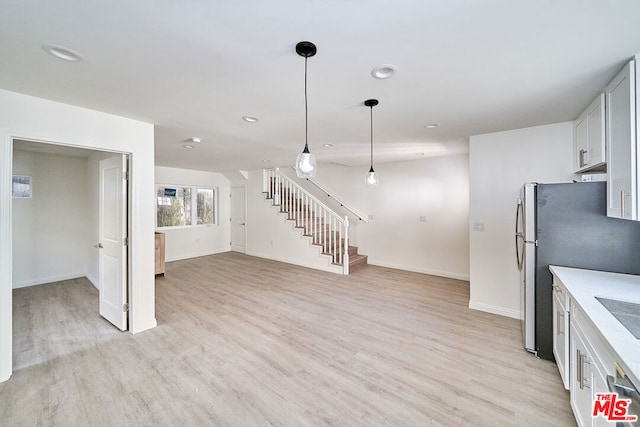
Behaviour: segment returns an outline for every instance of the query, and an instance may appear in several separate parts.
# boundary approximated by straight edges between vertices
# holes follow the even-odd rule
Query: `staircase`
[[[295,229],[301,229],[303,237],[310,238],[312,244],[322,248],[322,255],[331,257],[331,264],[343,267],[343,274],[348,274],[353,269],[367,264],[367,256],[358,254],[358,247],[349,245],[349,217],[342,217],[329,208],[287,176],[279,173],[278,169],[264,170],[263,192],[266,199],[271,201],[272,205],[279,208],[279,212],[286,214],[287,221],[293,221]]]

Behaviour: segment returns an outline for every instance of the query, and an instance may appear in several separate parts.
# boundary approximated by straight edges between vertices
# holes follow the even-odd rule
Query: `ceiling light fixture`
[[[251,123],[255,123],[259,121],[260,120],[256,117],[250,116],[243,116],[242,119],[243,120],[246,122]]]
[[[386,64],[375,67],[371,72],[372,77],[379,79],[386,79],[390,78],[394,76],[397,70],[397,66],[390,64]]]
[[[432,123],[430,124],[425,125],[425,128],[431,129],[436,128],[440,125],[437,123]]]
[[[377,188],[379,181],[373,167],[373,107],[378,105],[378,100],[374,99],[369,99],[364,101],[364,105],[370,108],[370,128],[371,126],[370,136],[371,158],[370,169],[365,178],[365,183],[367,188]]]
[[[328,148],[333,146],[333,144],[327,143],[326,143],[321,146]]]
[[[297,54],[305,58],[304,87],[305,111],[305,145],[303,151],[297,156],[295,168],[297,176],[300,178],[311,178],[315,177],[316,171],[316,160],[314,155],[308,150],[308,113],[307,90],[307,58],[313,56],[317,53],[317,48],[313,43],[306,41],[301,41],[296,46],[296,50]]]
[[[193,149],[196,148],[192,145],[187,144],[183,144],[183,148],[188,149]]]
[[[198,137],[190,137],[188,141],[190,141],[192,143],[198,144],[202,142],[202,139]]]
[[[82,60],[82,56],[78,53],[70,49],[61,46],[53,45],[41,45],[42,49],[47,53],[60,59],[71,62],[78,62]]]

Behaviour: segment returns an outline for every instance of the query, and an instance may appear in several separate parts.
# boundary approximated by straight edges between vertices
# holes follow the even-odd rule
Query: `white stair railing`
[[[312,243],[323,247],[323,253],[332,257],[332,263],[343,267],[343,274],[349,274],[349,254],[348,250],[349,240],[348,234],[349,228],[349,220],[347,216],[342,217],[336,213],[286,175],[282,174],[276,169],[264,169],[263,174],[263,190],[268,199],[273,199],[273,204],[280,207],[280,211],[288,214],[288,219],[295,221],[295,227],[303,229],[303,235],[312,238]]]

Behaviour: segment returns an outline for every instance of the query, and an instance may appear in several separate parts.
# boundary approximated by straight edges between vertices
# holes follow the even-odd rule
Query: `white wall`
[[[521,319],[520,294],[520,277],[515,258],[515,214],[520,188],[524,182],[570,182],[576,177],[572,174],[573,148],[573,121],[555,124],[475,136],[470,137],[470,230],[474,223],[484,223],[484,231],[470,231],[470,300],[469,307],[476,309]]]
[[[12,370],[12,209],[11,186],[13,139],[33,140],[62,143],[90,149],[131,153],[131,178],[132,200],[130,272],[129,303],[130,307],[129,319],[131,332],[136,333],[156,326],[155,308],[154,253],[154,224],[152,220],[155,212],[154,181],[154,144],[153,125],[116,116],[11,92],[0,89],[0,237],[0,328],[0,381],[8,380]]]
[[[373,216],[369,223],[354,223],[349,235],[359,248],[359,252],[368,256],[371,264],[466,280],[469,276],[468,205],[468,156],[464,154],[423,159],[419,160],[378,164],[375,168],[380,177],[380,186],[375,189],[365,189],[364,180],[368,167],[350,167],[333,164],[320,164],[315,181],[366,218]],[[258,224],[275,215],[275,208],[264,212],[258,218],[253,210],[265,206],[261,185],[262,172],[250,172],[250,184],[247,196],[249,202],[248,235],[248,253],[267,257],[279,250],[278,259],[296,262],[300,249],[296,250],[289,244],[278,242],[277,231],[260,229]],[[305,258],[301,264],[308,265],[311,261]],[[425,216],[426,222],[419,221],[421,216]]]
[[[368,226],[359,228],[359,243],[373,264],[466,280],[469,278],[468,259],[469,236],[466,227],[468,220],[468,155],[459,155],[433,158],[418,161],[383,164],[376,166],[376,172],[380,174],[381,183],[371,200],[371,204],[367,214],[374,214],[374,219]],[[421,216],[426,217],[426,222],[419,221]]]
[[[230,250],[230,182],[225,176],[219,173],[155,166],[156,185],[168,184],[179,186],[193,186],[216,187],[218,191],[218,224],[211,226],[203,226],[184,228],[156,230],[165,234],[165,258],[167,262],[177,260],[214,254]]]
[[[13,174],[32,176],[32,198],[13,199],[13,288],[16,288],[85,276],[89,249],[87,198],[87,158],[72,157],[14,150],[13,161]]]

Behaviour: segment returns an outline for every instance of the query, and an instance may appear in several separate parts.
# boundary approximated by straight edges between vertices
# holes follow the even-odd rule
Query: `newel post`
[[[344,227],[345,227],[344,250],[344,251],[343,274],[348,275],[349,273],[349,250],[348,252],[349,244],[349,237],[348,233],[349,229],[349,220],[348,216],[345,216]]]

